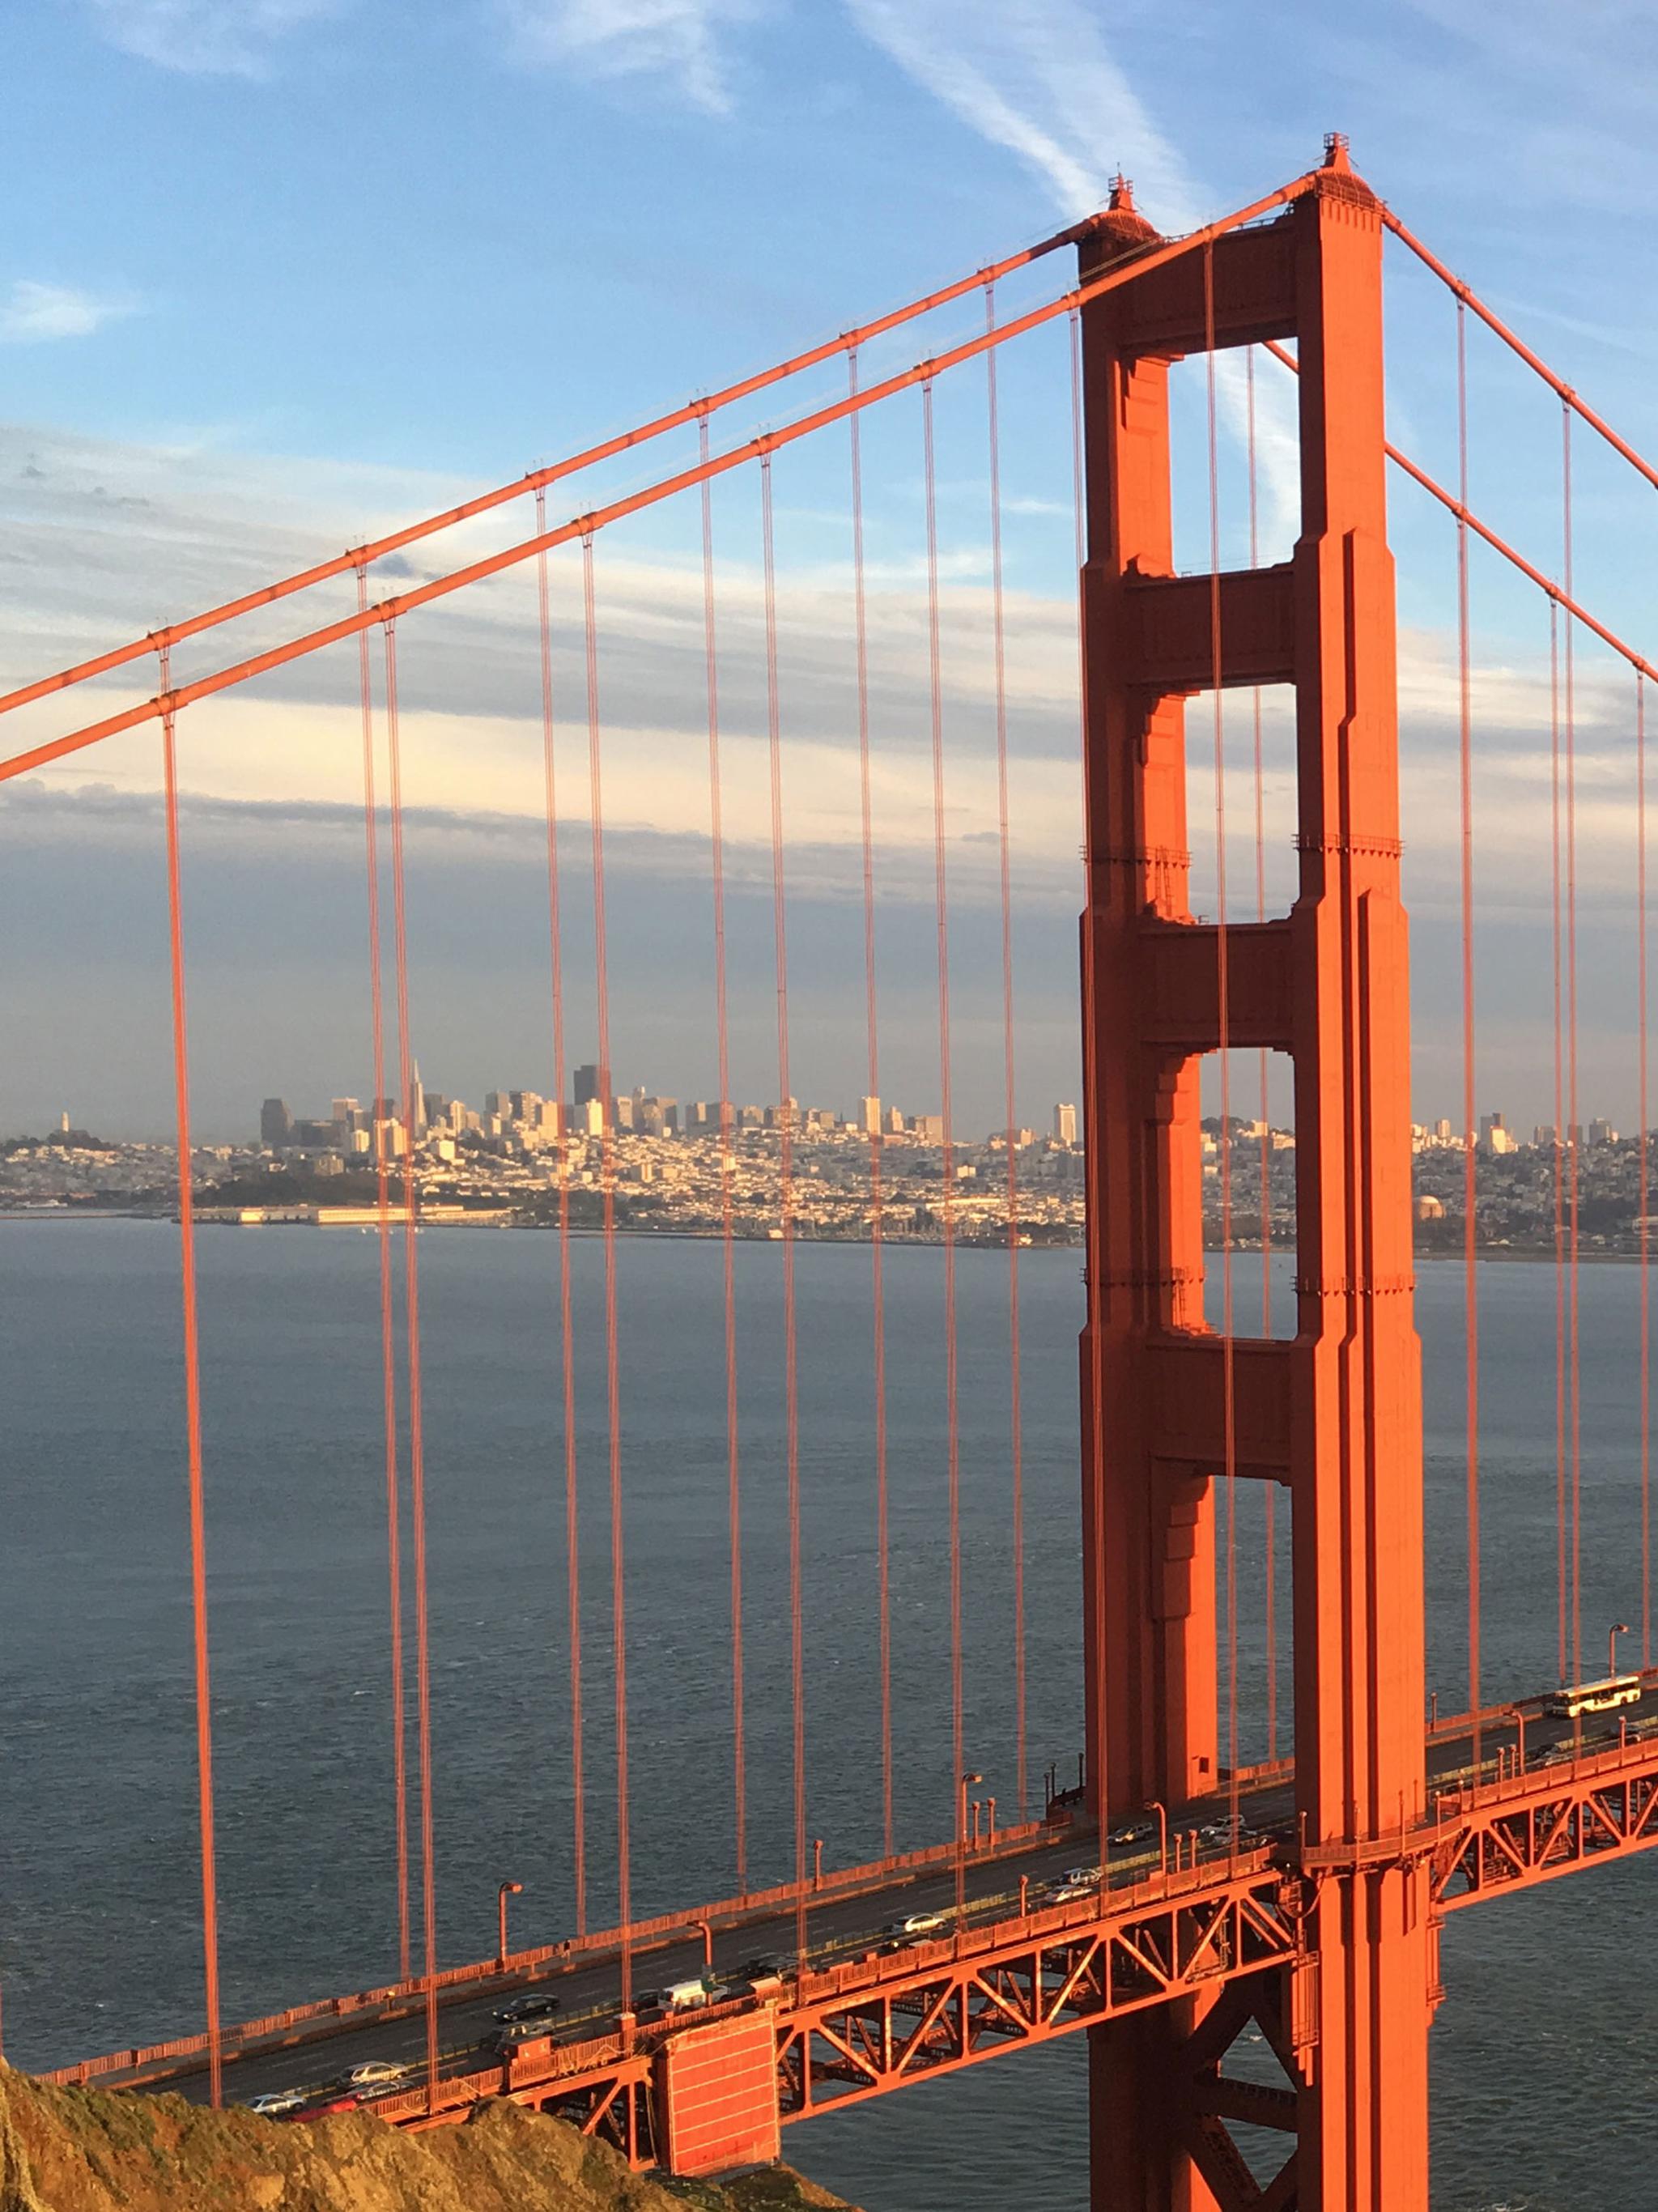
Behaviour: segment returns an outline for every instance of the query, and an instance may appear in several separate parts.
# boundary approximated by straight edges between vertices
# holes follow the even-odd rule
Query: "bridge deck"
[[[1276,1902],[1284,1884],[1332,1859],[1332,1846],[1303,1856],[1295,1833],[1292,1777],[1274,1769],[1247,1776],[1238,1800],[1260,1846],[1236,1853],[1202,1846],[1193,1832],[1226,1810],[1226,1792],[1175,1810],[1169,1869],[1144,1845],[1109,1851],[1108,1877],[1094,1894],[1059,1906],[1039,1900],[1066,1868],[1095,1856],[1091,1832],[1069,1822],[1009,1832],[969,1857],[962,1931],[894,1946],[880,1932],[901,1914],[953,1911],[957,1887],[952,1846],[828,1875],[809,1898],[810,1952],[769,2002],[776,2020],[783,2118],[796,2118],[1082,2026],[1110,2012],[1164,2001],[1195,1979],[1218,1980],[1294,1954],[1293,1928]],[[1478,1773],[1468,1718],[1439,1723],[1428,1741],[1431,1818],[1385,1846],[1431,1858],[1436,1905],[1442,1912],[1658,1841],[1658,1679],[1637,1707],[1574,1723],[1545,1717],[1540,1697],[1481,1717]],[[678,2033],[768,2002],[765,1994],[624,2028],[618,2017],[620,1944],[616,1932],[452,1972],[440,1995],[443,2051],[440,2081],[381,2098],[376,2109],[404,2125],[458,2117],[483,2094],[562,2105],[637,2148],[639,2103],[658,2053]],[[228,2094],[240,2102],[267,2090],[322,2088],[367,2059],[422,2067],[426,2039],[422,1992],[409,1987],[306,2008],[228,2038]],[[793,1953],[797,1895],[791,1887],[653,1921],[635,1929],[635,1989],[696,1977],[703,1968],[699,1920],[710,1922],[716,1973],[733,1974],[756,1952]],[[202,2039],[87,2061],[47,2078],[208,2095]],[[559,1996],[558,2031],[505,2060],[489,2048],[495,2009],[509,1996],[543,1985]]]

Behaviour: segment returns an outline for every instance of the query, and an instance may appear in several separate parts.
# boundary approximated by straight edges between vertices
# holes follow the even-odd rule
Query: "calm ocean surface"
[[[194,2027],[200,2007],[191,1650],[174,1230],[131,1222],[0,1221],[0,1977],[7,2056],[33,2066]],[[220,1879],[227,2018],[392,1978],[396,1970],[376,1242],[371,1235],[206,1230],[200,1239]],[[421,1238],[440,1917],[446,1961],[490,1950],[497,1880],[518,1879],[514,1940],[551,1939],[570,1926],[572,1803],[556,1240],[480,1229]],[[1648,2212],[1658,2201],[1658,2063],[1646,1927],[1658,1907],[1658,1857],[1451,1917],[1434,2053],[1435,2205],[1444,2212]],[[635,1909],[643,1913],[733,1890],[723,1329],[718,1246],[641,1238],[621,1247],[623,1466]],[[881,1826],[868,1250],[805,1245],[798,1260],[810,1820],[831,1865],[878,1851]],[[1086,2203],[1083,2039],[791,2132],[790,2156],[872,2212],[958,2212]],[[899,1249],[886,1258],[898,1841],[937,1841],[951,1830],[941,1255]],[[1481,1267],[1485,1685],[1491,1696],[1540,1686],[1554,1674],[1554,1279],[1544,1266]],[[1078,1255],[1021,1255],[1029,1772],[1073,1764],[1079,1731],[1075,1382]],[[787,1592],[778,1250],[738,1249],[751,1880],[791,1870]],[[959,1258],[968,1750],[1005,1818],[1016,1811],[1006,1257],[973,1251]],[[1610,1265],[1583,1272],[1584,1655],[1594,1664],[1609,1620],[1641,1619],[1634,1270]],[[614,1916],[609,1538],[598,1245],[575,1246],[590,1919]],[[1464,1672],[1461,1267],[1424,1262],[1418,1307],[1427,1372],[1430,1680],[1455,1705]],[[1244,1755],[1265,1749],[1260,1497],[1243,1498],[1239,1528]],[[1250,1326],[1256,1263],[1239,1263],[1238,1325]]]

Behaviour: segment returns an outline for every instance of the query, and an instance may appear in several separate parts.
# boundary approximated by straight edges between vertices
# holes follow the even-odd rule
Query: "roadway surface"
[[[552,1962],[531,1975],[495,1975],[441,1992],[439,2013],[441,2075],[480,2071],[495,2059],[496,2010],[533,1989],[557,1996],[552,2030],[557,2040],[582,2040],[614,2029],[620,2002],[619,1954],[611,1951],[567,1966]],[[319,2096],[359,2063],[381,2060],[408,2067],[409,2080],[379,2090],[415,2085],[425,2069],[426,2027],[423,2008],[401,2017],[338,2028],[321,2024],[307,2040],[225,2060],[225,2101],[244,2103],[262,2093],[305,2091]],[[957,1892],[954,1862],[895,1877],[889,1887],[812,1903],[808,1921],[809,1964],[822,1969],[890,1942],[890,1927],[904,1916],[936,1911],[953,1919]],[[964,1926],[1017,1909],[1021,1875],[1027,1877],[1032,1905],[1072,1867],[1093,1865],[1097,1850],[1090,1830],[1069,1829],[996,1858],[968,1856]],[[1658,1681],[1648,1682],[1641,1702],[1614,1714],[1585,1715],[1579,1723],[1543,1717],[1540,1701],[1524,1701],[1527,1774],[1547,1759],[1617,1744],[1622,1719],[1631,1735],[1658,1728]],[[765,1911],[713,1937],[713,1975],[741,1983],[744,1962],[764,1953],[793,1961],[797,1923],[793,1908]],[[705,1973],[703,1937],[695,1933],[633,1954],[635,2006],[644,1994]],[[1254,1841],[1295,1838],[1294,1784],[1286,1778],[1240,1793],[1237,1806]],[[1430,1784],[1442,1785],[1470,1771],[1473,1730],[1466,1728],[1430,1741],[1426,1755]],[[1170,1812],[1169,1838],[1181,1834],[1189,1864],[1192,1831],[1227,1819],[1230,1796],[1224,1790]],[[1114,1885],[1141,1878],[1160,1863],[1156,1838],[1110,1850],[1108,1877]],[[1515,1747],[1519,1730],[1507,1719],[1485,1721],[1480,1730],[1481,1775],[1495,1770],[1497,1753]],[[209,2080],[202,2070],[131,2086],[207,2101]],[[1197,1845],[1199,1859],[1224,1863],[1227,1845],[1221,1838]]]

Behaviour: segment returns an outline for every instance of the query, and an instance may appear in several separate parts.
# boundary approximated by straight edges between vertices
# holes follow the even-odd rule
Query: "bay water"
[[[37,1218],[0,1221],[0,2027],[12,2063],[39,2067],[197,2027],[201,1985],[189,1563],[176,1230],[161,1223]],[[208,1557],[224,2008],[229,2020],[395,1978],[398,1961],[377,1238],[351,1231],[208,1229],[199,1234]],[[574,1779],[557,1239],[480,1228],[419,1237],[437,1899],[445,1963],[492,1951],[497,1882],[514,1880],[513,1942],[554,1940],[574,1926]],[[1445,2002],[1433,2032],[1435,2203],[1440,2212],[1641,2212],[1658,2203],[1654,2002],[1643,1932],[1658,1904],[1658,1863],[1648,1856],[1451,1916],[1443,1932]],[[633,1909],[642,1915],[735,1892],[728,1451],[722,1258],[717,1243],[623,1238],[616,1259]],[[805,1243],[797,1252],[799,1443],[809,1822],[830,1867],[878,1854],[884,1837],[870,1249]],[[872,2212],[1085,2205],[1085,2063],[1082,2036],[789,2131],[790,2158]],[[950,1626],[943,1254],[890,1245],[884,1261],[896,1843],[901,1849],[951,1833]],[[1557,1674],[1556,1277],[1546,1265],[1479,1267],[1484,1689],[1488,1700],[1546,1686]],[[789,1531],[781,1252],[748,1243],[736,1252],[748,1876],[755,1887],[793,1872]],[[1076,1250],[1018,1255],[1028,1802],[1036,1808],[1047,1765],[1072,1775],[1081,1737],[1076,1340],[1083,1297]],[[1008,1255],[975,1249],[957,1258],[965,1749],[1002,1821],[1018,1814]],[[1582,1665],[1597,1672],[1612,1621],[1642,1624],[1637,1273],[1604,1264],[1582,1278]],[[603,1247],[573,1241],[586,1920],[614,1920],[616,1833]],[[1426,1389],[1430,1677],[1448,1711],[1466,1702],[1465,1376],[1461,1268],[1423,1261],[1418,1297]],[[1236,1509],[1239,1753],[1268,1748],[1263,1497],[1247,1486]],[[1237,1327],[1257,1325],[1259,1261],[1235,1263]],[[1286,1511],[1279,1505],[1276,1587],[1287,1623]],[[1274,1320],[1290,1318],[1289,1262],[1273,1264]],[[1289,1729],[1287,1666],[1279,1652],[1276,1726]],[[398,1405],[409,1400],[399,1307]]]

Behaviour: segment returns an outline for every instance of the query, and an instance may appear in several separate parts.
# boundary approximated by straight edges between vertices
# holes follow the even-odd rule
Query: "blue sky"
[[[5,148],[4,369],[13,415],[125,438],[210,438],[271,451],[488,472],[753,364],[1086,210],[1122,161],[1159,222],[1185,227],[1309,164],[1325,127],[1345,128],[1376,187],[1493,295],[1546,328],[1562,356],[1645,428],[1643,191],[1657,27],[1638,3],[1559,10],[1524,3],[1494,14],[1433,0],[1353,11],[1283,4],[1242,17],[1224,4],[1099,9],[1072,0],[983,7],[920,0],[39,0],[6,11],[0,44],[11,94]]]
[[[1360,168],[1483,288],[1548,327],[1556,349],[1643,429],[1657,404],[1643,392],[1647,204],[1640,180],[1651,117],[1657,25],[1639,4],[1552,8],[1467,9],[1446,0],[1369,9],[1089,6],[1072,0],[943,5],[931,0],[23,0],[0,30],[8,84],[5,373],[14,415],[125,438],[203,436],[273,450],[486,473],[752,364],[1084,210],[1121,160],[1158,220],[1178,228],[1307,166],[1327,126],[1348,130]]]
[[[1649,212],[1658,24],[1637,4],[1558,9],[1429,0],[1364,9],[939,0],[33,0],[0,20],[0,68],[12,94],[0,164],[0,476],[15,507],[2,665],[21,677],[560,452],[832,331],[1075,217],[1121,163],[1143,207],[1182,228],[1284,179],[1316,159],[1323,131],[1345,130],[1357,167],[1641,446],[1658,449]],[[1476,574],[1493,859],[1485,884],[1519,950],[1482,970],[1494,1080],[1516,1120],[1547,1106],[1521,1072],[1535,1057],[1535,691],[1518,699],[1547,642],[1533,607]],[[216,858],[210,802],[249,809],[243,835],[313,872],[319,910],[346,896],[318,818],[256,811],[347,805],[324,708],[349,711],[349,668],[221,722],[185,747],[203,815],[193,880],[205,915],[247,882],[246,855]],[[1060,757],[1064,685],[1054,672],[1068,558],[1062,348],[1007,362],[1010,586],[1028,594],[1029,680],[1014,737],[1028,774]],[[339,1072],[354,1015],[343,995],[333,1030],[314,1018],[325,945],[267,924],[270,1065],[246,1065],[247,948],[215,919],[197,1030],[209,1120],[237,1126],[240,1097],[364,1086]],[[109,1122],[159,1121],[163,1101],[141,1053],[109,1071],[101,1042],[133,1000],[131,981],[100,985],[95,913],[78,950],[44,923],[27,1077],[9,1079],[0,1123],[37,1121],[71,1087]],[[1401,493],[1395,532],[1421,795],[1418,946],[1445,921],[1445,534]],[[1475,348],[1476,501],[1556,567],[1558,422]],[[1050,776],[1027,955],[1033,1094],[1025,1112],[1075,1083],[1066,1036],[1070,887],[1042,876],[1066,841],[1064,794]],[[1391,289],[1394,431],[1444,477],[1452,470],[1449,316],[1399,262]],[[1610,944],[1626,888],[1626,702],[1586,658],[1584,832]],[[1583,453],[1579,577],[1643,642],[1649,499]],[[431,1080],[465,1092],[525,1079],[534,981],[485,1017],[433,986],[425,1060]],[[844,497],[840,451],[778,474],[786,628],[808,630]],[[983,589],[982,452],[975,398],[940,397],[941,530],[948,576]],[[872,430],[871,553],[912,596],[920,508],[914,423]],[[787,700],[801,836],[846,851],[817,672]],[[100,868],[66,795],[89,780],[46,779],[22,841],[47,884]],[[1455,1093],[1440,963],[1419,957],[1419,1109],[1448,1111]],[[1589,1057],[1606,1104],[1626,1114],[1626,996],[1598,965]],[[695,514],[628,540],[635,611],[695,547]],[[752,501],[720,508],[722,568],[738,627],[753,615]],[[416,796],[512,814],[506,770],[437,765]],[[642,617],[616,694],[635,731],[695,729],[648,697]],[[642,1079],[693,1093],[709,1082],[693,1024]],[[801,1081],[848,1103],[860,1085],[838,1078],[853,1042],[854,1008]],[[965,786],[982,790],[983,696],[951,708]],[[893,643],[893,744],[914,755],[915,671]],[[623,819],[665,833],[692,826],[690,787],[657,814],[616,786]],[[857,926],[824,866],[822,955]],[[141,811],[153,775],[115,758],[97,776]],[[754,734],[762,701],[735,677],[733,742]],[[925,993],[895,951],[894,1008],[920,1016]],[[466,873],[467,849],[430,831],[431,866]],[[993,1083],[964,1078],[969,1121],[993,1110]],[[926,1063],[897,1063],[919,1108]],[[975,301],[939,319],[950,332],[972,325]]]

